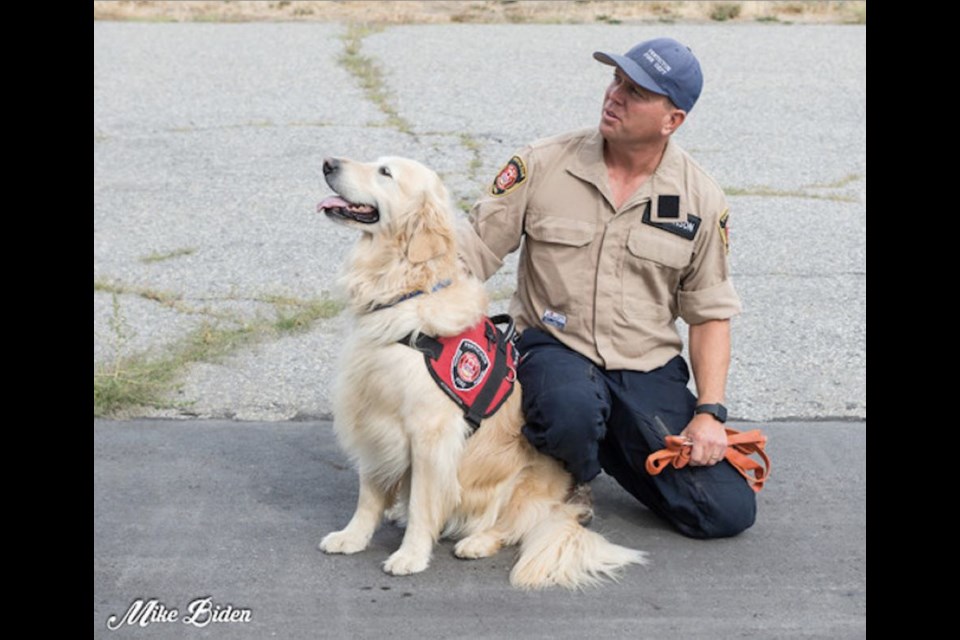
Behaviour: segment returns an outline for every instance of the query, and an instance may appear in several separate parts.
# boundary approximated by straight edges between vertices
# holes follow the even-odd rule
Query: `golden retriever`
[[[327,183],[337,194],[319,203],[318,210],[335,221],[357,229],[361,235],[343,269],[341,281],[353,318],[352,331],[344,347],[334,394],[334,427],[340,443],[358,467],[360,488],[356,512],[344,529],[326,535],[318,545],[326,553],[354,553],[364,550],[389,507],[393,517],[405,517],[406,528],[401,545],[382,565],[392,575],[412,574],[427,569],[434,544],[441,535],[458,538],[454,551],[459,558],[483,558],[495,553],[504,545],[520,544],[519,557],[510,574],[511,584],[524,589],[556,585],[575,589],[612,576],[625,564],[645,564],[645,553],[612,544],[577,521],[585,515],[585,507],[565,502],[573,481],[558,461],[537,452],[522,435],[521,392],[519,384],[497,413],[484,421],[473,436],[460,408],[447,397],[428,374],[422,353],[398,341],[418,332],[434,336],[453,336],[478,323],[487,312],[488,298],[482,283],[466,273],[458,259],[455,227],[445,186],[433,171],[409,158],[383,157],[371,164],[328,157],[322,166]]]

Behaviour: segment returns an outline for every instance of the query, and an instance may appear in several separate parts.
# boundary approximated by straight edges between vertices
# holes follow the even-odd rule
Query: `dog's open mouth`
[[[324,213],[331,218],[335,218],[351,220],[365,224],[371,224],[379,221],[379,212],[377,208],[371,205],[351,203],[339,196],[335,195],[326,198],[317,205],[317,209],[318,213]]]

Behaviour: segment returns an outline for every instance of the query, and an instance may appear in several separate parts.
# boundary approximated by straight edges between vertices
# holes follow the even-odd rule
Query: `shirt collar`
[[[649,200],[653,194],[682,194],[682,149],[670,138],[667,143],[662,159],[654,173],[621,208],[625,209]],[[598,129],[587,135],[566,169],[572,174],[594,185],[613,207],[613,199],[609,187],[603,154],[604,140]]]
[[[568,171],[574,175],[595,185],[605,196],[609,196],[606,173],[606,168],[603,156],[603,150],[604,140],[598,129],[593,131],[584,139],[568,166]]]

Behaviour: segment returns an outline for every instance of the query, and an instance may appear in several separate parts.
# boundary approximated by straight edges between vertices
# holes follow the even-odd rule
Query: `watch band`
[[[725,423],[727,419],[727,410],[724,405],[717,403],[711,404],[702,404],[695,407],[695,414],[707,413],[715,417],[720,423]]]

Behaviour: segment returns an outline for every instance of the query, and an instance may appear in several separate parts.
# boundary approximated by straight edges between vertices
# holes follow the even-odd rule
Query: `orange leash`
[[[765,451],[766,437],[759,429],[743,432],[726,428],[728,446],[724,458],[744,477],[755,492],[759,492],[769,476],[771,465],[770,460]],[[666,447],[649,455],[645,466],[649,475],[657,475],[669,464],[676,468],[681,468],[689,464],[692,447],[691,443],[685,438],[670,435],[665,438]],[[755,454],[762,459],[763,465],[748,457]]]

